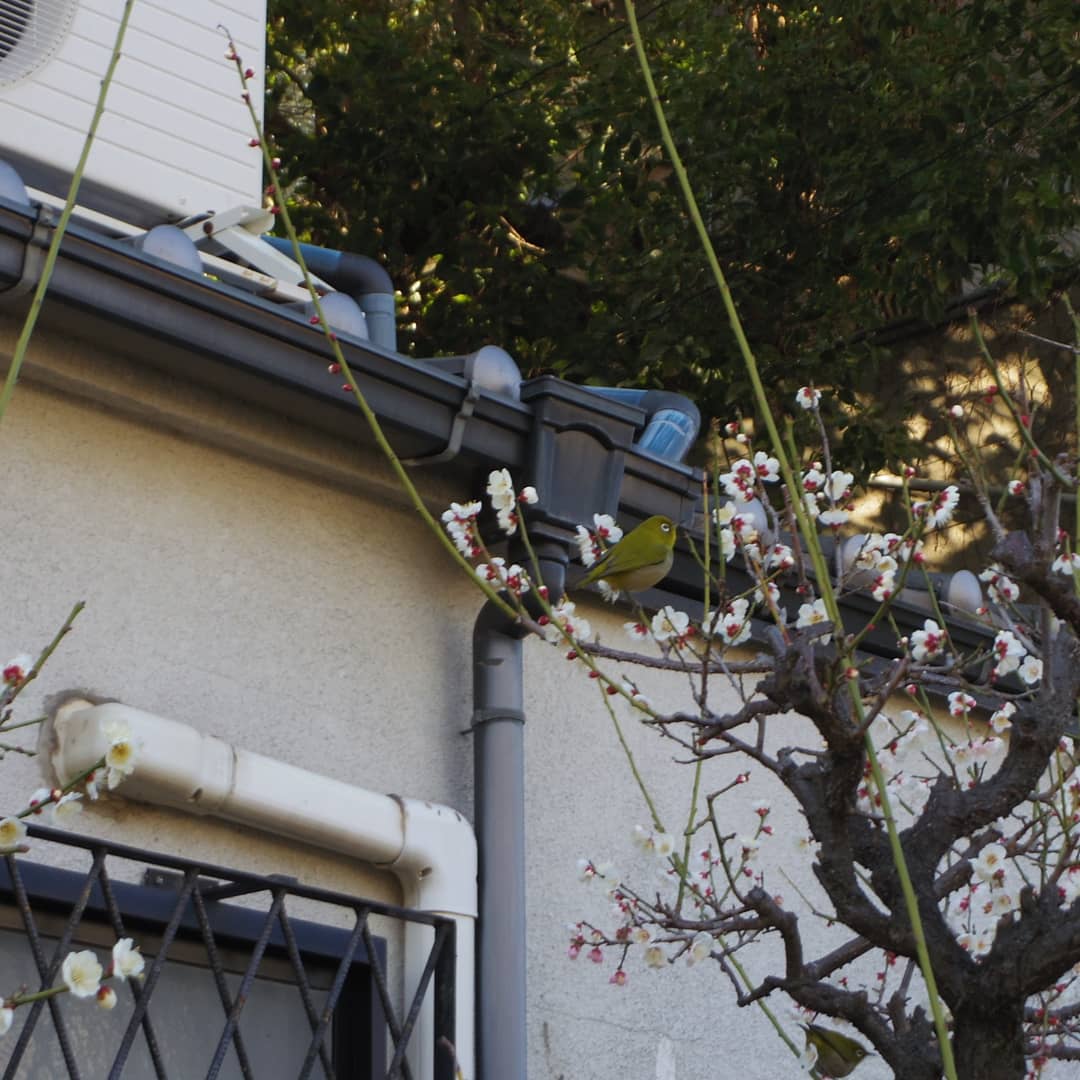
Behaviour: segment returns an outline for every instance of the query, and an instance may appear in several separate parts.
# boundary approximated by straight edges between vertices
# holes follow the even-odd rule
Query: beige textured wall
[[[471,817],[470,648],[471,624],[482,599],[388,494],[384,472],[310,433],[123,361],[56,338],[41,341],[0,433],[0,533],[4,538],[0,658],[44,644],[77,598],[88,608],[26,703],[27,717],[45,692],[83,686],[349,783],[448,803]],[[607,911],[600,892],[577,882],[575,861],[582,854],[632,864],[631,828],[648,817],[595,687],[550,647],[531,641],[526,663],[529,878],[530,1075],[537,1080],[691,1079],[730,1076],[759,1080],[799,1074],[796,1064],[755,1009],[736,1010],[729,985],[714,967],[651,972],[634,958],[627,988],[609,987],[610,966],[566,959],[567,923]],[[164,851],[197,849],[208,860],[265,873],[287,872],[326,887],[398,899],[387,878],[339,858],[234,827],[117,800],[84,813],[81,828]],[[625,730],[671,831],[685,822],[691,772],[671,759],[678,754],[619,710]],[[38,784],[35,764],[10,754],[2,765],[5,810]],[[773,864],[787,863],[798,820],[777,803]],[[685,701],[683,682],[644,679],[642,686],[660,700]],[[589,611],[607,641],[619,641],[622,615]],[[753,831],[752,791],[748,788],[731,831]],[[725,761],[707,768],[703,790],[713,790],[736,769]],[[768,886],[791,897],[791,885],[771,869]],[[436,504],[477,492],[434,491]],[[880,1075],[871,1062],[859,1071],[864,1080]]]

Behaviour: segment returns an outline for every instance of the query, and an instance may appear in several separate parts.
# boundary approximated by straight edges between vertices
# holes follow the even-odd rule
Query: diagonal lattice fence
[[[123,1007],[106,1012],[67,993],[18,1007],[12,1029],[0,1041],[1,1080],[189,1078],[290,1078],[415,1080],[405,1055],[426,998],[433,1003],[435,1079],[453,1079],[455,925],[453,920],[303,885],[282,876],[265,877],[38,826],[29,827],[33,860],[4,856],[0,870],[0,994],[57,986],[64,956],[89,946],[104,960],[116,939],[133,937],[147,959],[143,978],[114,985]],[[416,991],[397,1009],[386,940],[372,926],[392,928],[416,923],[430,928],[431,949]],[[49,863],[77,861],[80,848],[90,868],[78,871],[59,869]],[[296,915],[320,912],[320,922]]]

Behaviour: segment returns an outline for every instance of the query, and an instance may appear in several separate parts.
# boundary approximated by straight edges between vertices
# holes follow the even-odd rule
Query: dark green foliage
[[[307,233],[317,242],[382,258],[404,297],[402,348],[418,356],[469,351],[489,341],[510,349],[526,372],[553,371],[575,381],[663,387],[693,395],[706,414],[728,419],[750,399],[733,340],[659,141],[620,10],[601,4],[430,3],[419,0],[333,6],[271,0],[269,122]],[[883,352],[865,332],[903,315],[934,320],[977,270],[1005,278],[1019,298],[1036,305],[1072,271],[1054,240],[1075,225],[1080,83],[1074,0],[938,2],[920,0],[840,0],[824,4],[708,4],[695,0],[642,1],[639,11],[661,94],[766,379],[785,408],[795,387],[809,381],[836,387],[840,401],[853,406],[872,397]],[[873,466],[902,449],[893,407],[859,411],[845,448]]]

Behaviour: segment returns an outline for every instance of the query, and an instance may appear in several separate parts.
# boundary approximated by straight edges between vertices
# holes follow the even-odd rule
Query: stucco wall
[[[42,340],[0,431],[3,619],[0,623],[0,659],[47,642],[75,599],[86,599],[87,609],[23,707],[29,717],[47,692],[82,686],[352,784],[443,802],[471,816],[470,633],[481,599],[394,498],[383,471],[299,428],[58,338]],[[649,818],[595,685],[553,648],[531,641],[526,663],[529,880],[530,1075],[538,1080],[605,1080],[737,1077],[758,1080],[799,1074],[794,1060],[756,1009],[736,1010],[729,985],[715,965],[655,973],[632,959],[628,987],[607,984],[612,965],[567,960],[568,923],[607,911],[600,890],[578,883],[575,860],[584,855],[632,865],[631,829]],[[192,850],[211,861],[265,873],[285,871],[326,887],[397,900],[396,889],[384,874],[253,832],[119,800],[89,808],[79,828],[162,851]],[[683,828],[688,808],[690,769],[671,761],[678,749],[646,731],[620,706],[624,729],[670,832]],[[790,897],[792,885],[779,874],[801,829],[791,810],[777,803],[767,883]],[[4,809],[11,810],[39,781],[35,763],[10,754],[3,763]],[[684,681],[655,678],[641,684],[656,699],[686,702]],[[592,606],[589,614],[608,641],[619,641],[624,616]],[[749,785],[731,830],[749,833],[756,822],[750,803],[764,792]],[[708,766],[702,790],[713,791],[738,768],[725,760]],[[436,505],[477,491],[431,490]],[[872,1061],[859,1070],[865,1080],[881,1075]],[[745,957],[754,969],[765,945]]]

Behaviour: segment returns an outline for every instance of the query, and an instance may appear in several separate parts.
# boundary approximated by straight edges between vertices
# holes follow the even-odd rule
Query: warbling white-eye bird
[[[581,587],[600,580],[605,581],[612,591],[611,600],[621,591],[634,592],[649,588],[661,581],[670,571],[674,557],[673,548],[676,538],[676,526],[669,517],[656,515],[647,519],[605,552],[579,583]]]
[[[841,1080],[846,1077],[871,1053],[856,1040],[833,1030],[812,1024],[803,1026],[806,1031],[808,1045],[812,1045],[817,1049],[816,1071],[820,1076]]]

